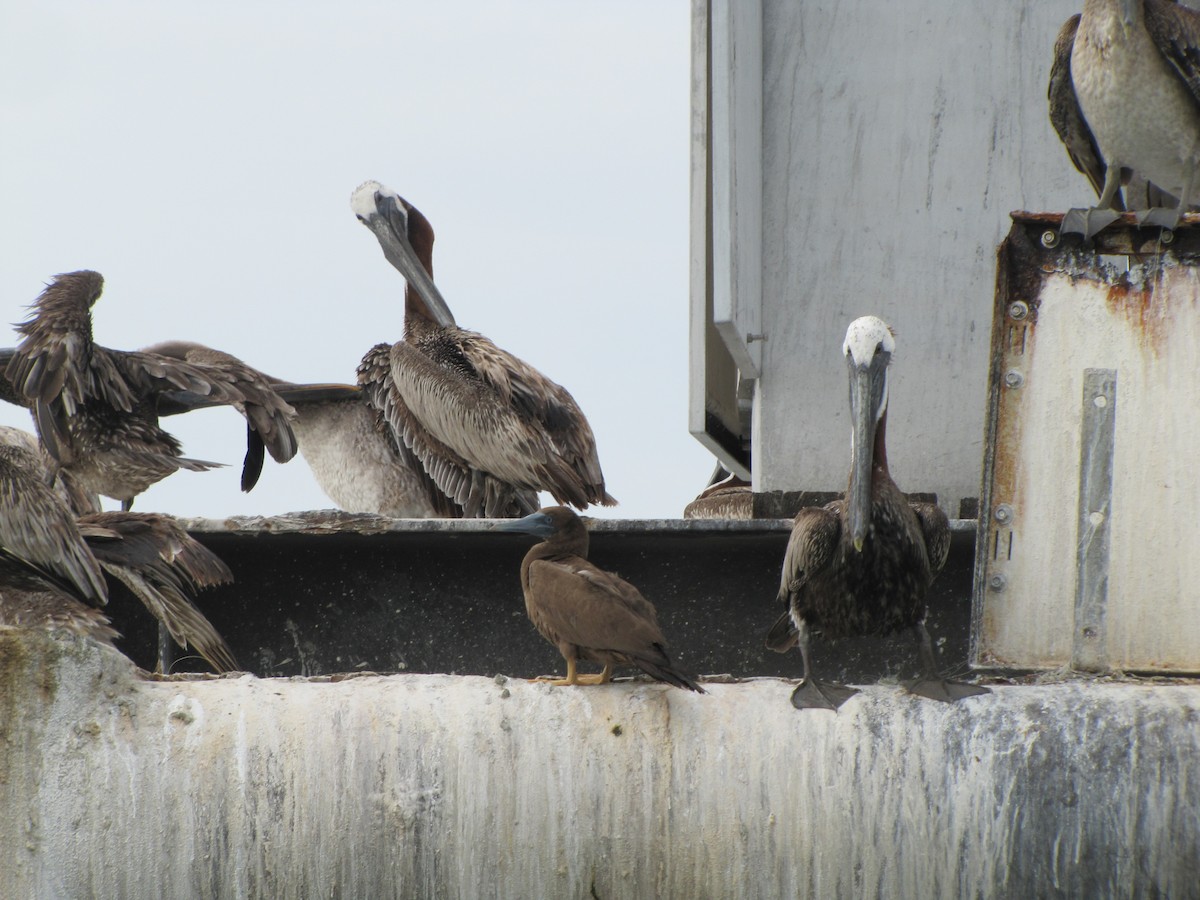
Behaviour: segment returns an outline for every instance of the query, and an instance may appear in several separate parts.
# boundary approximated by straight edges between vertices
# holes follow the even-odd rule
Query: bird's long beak
[[[407,214],[398,195],[376,182],[365,182],[352,195],[351,206],[359,220],[374,233],[386,258],[423,298],[431,318],[441,327],[456,325],[448,304],[419,260],[407,237]]]
[[[878,405],[882,400],[884,368],[874,365],[859,367],[850,360],[850,400],[852,424],[852,456],[850,481],[846,498],[848,521],[855,550],[861,551],[869,528],[871,511],[871,487],[875,436],[878,419],[877,415]]]
[[[491,530],[496,531],[527,533],[543,538],[550,538],[555,532],[555,526],[552,519],[546,514],[539,511],[520,519],[507,521],[493,526]]]

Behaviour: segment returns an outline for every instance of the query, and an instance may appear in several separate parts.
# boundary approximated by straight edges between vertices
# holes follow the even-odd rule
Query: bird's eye
[[[877,354],[883,352],[883,346],[882,341],[877,343],[874,353]]]

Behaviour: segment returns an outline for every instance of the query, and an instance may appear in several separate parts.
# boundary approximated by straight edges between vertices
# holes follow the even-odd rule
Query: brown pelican
[[[381,408],[375,405],[375,384],[382,375],[387,374],[389,344],[368,352],[358,370],[362,385],[273,383],[277,393],[297,410],[297,417],[293,424],[301,453],[322,490],[342,510],[401,518],[461,517],[461,507],[436,487],[419,462],[388,425]]]
[[[376,236],[386,257],[406,279],[404,340],[390,347],[390,375],[380,386],[389,394],[385,406],[388,422],[416,456],[439,488],[461,505],[468,517],[510,515],[534,510],[533,493],[545,489],[559,502],[585,508],[590,504],[614,505],[616,501],[606,492],[591,428],[569,392],[479,334],[459,328],[431,277],[434,233],[427,219],[412,205],[376,182],[366,182],[352,194],[352,210]]]
[[[296,444],[289,422],[294,412],[272,392],[262,375],[226,354],[183,343],[159,345],[166,352],[110,350],[92,342],[90,309],[103,291],[102,275],[86,270],[57,276],[35,301],[31,318],[16,328],[24,339],[8,361],[4,373],[19,401],[31,407],[40,439],[59,469],[70,472],[82,488],[117,499],[127,508],[138,494],[179,468],[202,471],[220,464],[181,457],[179,441],[158,426],[159,402],[165,394],[202,399],[202,405],[229,404],[243,412],[254,437],[282,462],[294,456]],[[252,446],[243,475],[243,488],[248,489],[257,477]],[[199,356],[196,362],[186,361],[191,353]]]
[[[170,632],[183,647],[191,645],[220,672],[238,668],[229,647],[190,599],[199,588],[232,581],[230,571],[216,556],[192,539],[170,516],[124,512],[94,513],[77,518],[47,484],[39,458],[22,447],[0,443],[0,623],[67,628],[110,641],[114,635],[106,618],[91,608],[106,605],[110,590],[104,574],[125,585]]]
[[[903,628],[914,628],[919,638],[923,675],[907,686],[911,692],[945,702],[988,692],[985,688],[945,680],[937,675],[929,636],[924,626],[926,589],[945,564],[951,537],[947,518],[935,504],[909,503],[888,472],[885,439],[888,397],[888,367],[896,344],[890,327],[876,316],[857,318],[848,328],[842,349],[849,369],[852,428],[851,472],[845,497],[822,508],[804,508],[796,516],[785,556],[778,598],[786,610],[767,635],[767,647],[782,653],[799,643],[804,665],[803,679],[791,697],[795,707],[836,709],[857,691],[813,678],[809,654],[809,632],[819,631],[828,636],[887,634]]]
[[[1085,0],[1083,11],[1066,22],[1057,37],[1049,87],[1050,118],[1077,168],[1087,176],[1100,197],[1094,209],[1071,209],[1064,218],[1062,229],[1091,237],[1116,219],[1123,206],[1118,196],[1119,185],[1132,177],[1148,182],[1151,207],[1136,214],[1139,224],[1176,228],[1183,213],[1193,206],[1196,173],[1200,160],[1200,14],[1169,0]]]
[[[525,556],[520,570],[527,614],[540,634],[559,649],[567,664],[567,677],[550,682],[564,685],[608,683],[613,665],[634,665],[656,680],[704,694],[703,690],[691,676],[674,667],[665,651],[666,643],[658,624],[655,609],[632,585],[612,573],[601,570],[587,560],[589,537],[584,523],[574,511],[562,506],[545,508],[523,518],[495,526],[496,530],[530,533],[542,538]],[[599,675],[579,675],[576,670],[577,659],[593,660],[605,666]]]

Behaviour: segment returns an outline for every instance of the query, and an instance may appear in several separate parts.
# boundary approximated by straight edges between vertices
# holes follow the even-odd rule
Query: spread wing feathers
[[[61,395],[72,404],[88,391],[85,384],[92,351],[90,308],[103,290],[103,278],[97,272],[81,271],[56,276],[30,307],[30,318],[15,327],[24,340],[6,366],[6,374],[19,395],[29,399],[52,399]]]
[[[232,573],[222,561],[190,536],[176,520],[166,515],[111,512],[81,517],[79,525],[93,552],[105,571],[125,585],[168,630],[175,641],[186,648],[190,645],[218,671],[234,671],[238,665],[228,645],[191,599],[200,588],[233,582]]]
[[[296,441],[290,424],[295,412],[273,392],[264,376],[230,355],[195,344],[174,341],[143,352],[114,351],[92,343],[90,309],[102,291],[103,279],[97,272],[81,271],[57,276],[33,304],[31,317],[16,328],[23,339],[4,370],[16,395],[31,404],[45,448],[58,463],[72,463],[70,420],[84,405],[99,404],[123,414],[143,409],[148,399],[164,392],[178,392],[208,399],[206,404],[229,404],[239,409],[272,456],[284,463],[296,453]]]
[[[408,393],[424,396],[416,384],[423,379],[426,383],[423,390],[437,392],[447,386],[437,366],[404,342],[393,345],[380,344],[368,351],[359,369],[359,382],[399,443],[409,449],[438,488],[462,508],[462,516],[507,517],[525,515],[538,509],[535,491],[515,485],[486,469],[473,464],[455,449],[437,436],[435,429],[453,430],[453,421],[443,409],[431,414],[437,421],[437,426],[413,412],[406,400],[406,392],[394,378],[398,367],[413,377],[404,379]],[[428,404],[437,409],[438,403]]]
[[[936,504],[924,503],[911,503],[910,505],[917,517],[924,538],[930,569],[931,578],[936,576],[944,567],[949,555],[951,536],[948,519],[943,511]]]
[[[17,447],[27,452],[33,458],[26,460],[27,466],[23,466],[31,476],[36,477],[43,483],[49,485],[74,515],[81,515],[102,510],[98,495],[83,488],[69,471],[63,470],[54,473],[52,462],[34,435],[25,430],[9,426],[0,426],[0,444]],[[4,379],[0,378],[0,383],[7,383]]]
[[[1076,168],[1087,177],[1097,195],[1101,195],[1106,171],[1106,165],[1077,99],[1071,73],[1071,54],[1081,15],[1075,14],[1064,23],[1056,39],[1050,75],[1048,93],[1050,119]],[[1113,208],[1120,210],[1125,208],[1119,193],[1113,200]]]
[[[1200,12],[1166,0],[1145,0],[1145,24],[1148,32],[1164,58],[1187,84],[1193,97],[1200,103]]]
[[[462,517],[464,502],[470,490],[464,490],[469,474],[457,462],[432,450],[419,434],[391,381],[391,344],[381,343],[367,351],[357,369],[357,379],[366,405],[375,415],[376,427],[396,456],[396,464],[411,471],[421,490],[441,517]],[[423,454],[416,452],[409,444],[409,440],[425,449]]]
[[[194,342],[169,341],[146,348],[138,356],[159,357],[186,363],[206,376],[198,391],[189,387],[181,390],[218,396],[239,411],[247,421],[247,453],[243,468],[242,490],[248,491],[256,484],[262,465],[264,447],[278,463],[286,463],[296,455],[298,444],[292,425],[297,413],[276,391],[267,376],[230,354]],[[169,377],[167,370],[159,363],[164,377]]]
[[[798,634],[791,612],[793,598],[799,596],[814,576],[829,566],[841,534],[841,522],[839,517],[842,501],[836,501],[820,508],[812,507],[801,509],[795,517],[784,558],[777,601],[783,605],[784,611],[768,632],[765,646],[778,652],[785,652],[796,645]]]
[[[111,646],[119,634],[111,625],[110,619],[98,610],[56,592],[27,590],[1,590],[0,595],[0,625],[21,628],[65,630],[81,636],[89,637]]]
[[[95,606],[107,603],[107,589],[100,569],[80,534],[72,513],[40,476],[40,464],[36,457],[17,447],[3,446],[0,450],[0,578],[14,586],[34,590],[52,588]]]
[[[532,402],[521,378],[498,378],[494,357],[483,366],[492,369],[491,380],[464,370],[442,366],[409,344],[403,341],[391,347],[392,380],[413,422],[410,430],[423,429],[430,441],[453,453],[452,459],[465,471],[493,477],[523,492],[549,491],[558,502],[585,508],[590,502],[602,502],[603,486],[588,485],[576,467],[557,449],[550,434],[527,410]],[[424,463],[427,457],[405,431],[406,439]],[[478,354],[468,364],[477,365]]]
[[[658,624],[654,608],[635,587],[614,574],[601,570],[579,556],[550,560],[534,560],[529,566],[527,598],[530,616],[538,630],[556,645],[575,645],[583,653],[602,659],[609,656],[636,666],[655,679],[680,687],[704,693],[693,678],[674,667],[665,651],[666,643]]]

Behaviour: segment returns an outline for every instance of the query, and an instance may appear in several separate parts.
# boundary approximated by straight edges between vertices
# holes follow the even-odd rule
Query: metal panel
[[[1200,524],[1200,478],[1195,465],[1200,356],[1200,227],[1182,226],[1169,246],[1157,242],[1158,231],[1116,226],[1087,251],[1073,239],[1057,244],[1056,216],[1019,216],[1000,253],[992,339],[991,400],[976,573],[974,663],[986,666],[1041,668],[1074,665],[1091,670],[1200,671]],[[1117,381],[1121,396],[1119,413],[1115,405]]]
[[[761,368],[762,238],[763,147],[762,8],[760,0],[712,0],[710,41],[711,59],[711,142],[713,259],[713,322],[744,377],[757,378]]]
[[[1106,616],[1109,568],[1117,373],[1108,369],[1089,369],[1084,372],[1081,412],[1081,456],[1079,470],[1077,533],[1077,589],[1075,603],[1074,643],[1072,665],[1077,670],[1098,672],[1107,670],[1106,631]]]
[[[937,493],[948,513],[959,515],[959,500],[978,494],[994,251],[1013,208],[1063,209],[1081,204],[1091,193],[1085,179],[1074,170],[1047,120],[1045,95],[1053,41],[1060,24],[1078,8],[1078,0],[936,3],[920,0],[761,1],[762,65],[762,343],[762,374],[755,384],[754,491],[840,491],[845,485],[849,429],[839,348],[847,323],[858,314],[879,313],[898,330],[899,349],[893,371],[889,436],[894,475],[905,491]],[[726,170],[713,166],[714,193],[731,190]],[[714,119],[713,147],[734,140]],[[714,42],[719,17],[714,4]]]
[[[712,198],[710,124],[711,94],[709,29],[710,9],[708,0],[692,0],[691,188],[689,376],[689,432],[714,454],[725,468],[745,479],[750,480],[749,420],[740,401],[738,368],[714,322]]]
[[[236,582],[201,593],[197,601],[246,670],[262,676],[314,675],[363,670],[491,675],[499,671],[523,677],[561,671],[563,664],[557,650],[539,636],[525,614],[519,578],[520,562],[533,540],[493,531],[487,520],[397,520],[325,510],[264,519],[188,520],[189,531],[231,566]],[[700,674],[799,676],[800,655],[767,651],[762,639],[781,609],[776,603],[780,569],[791,527],[788,520],[591,520],[590,559],[629,580],[654,604],[676,663]],[[927,596],[930,629],[936,640],[940,666],[951,672],[964,666],[968,657],[974,531],[958,520],[948,563]],[[914,636],[904,632],[889,639],[870,637],[814,642],[814,664],[825,677],[859,684],[916,674]],[[118,591],[105,609],[122,635],[117,647],[146,669],[154,666],[157,627],[137,599]],[[202,660],[185,655],[171,671],[208,671]]]

